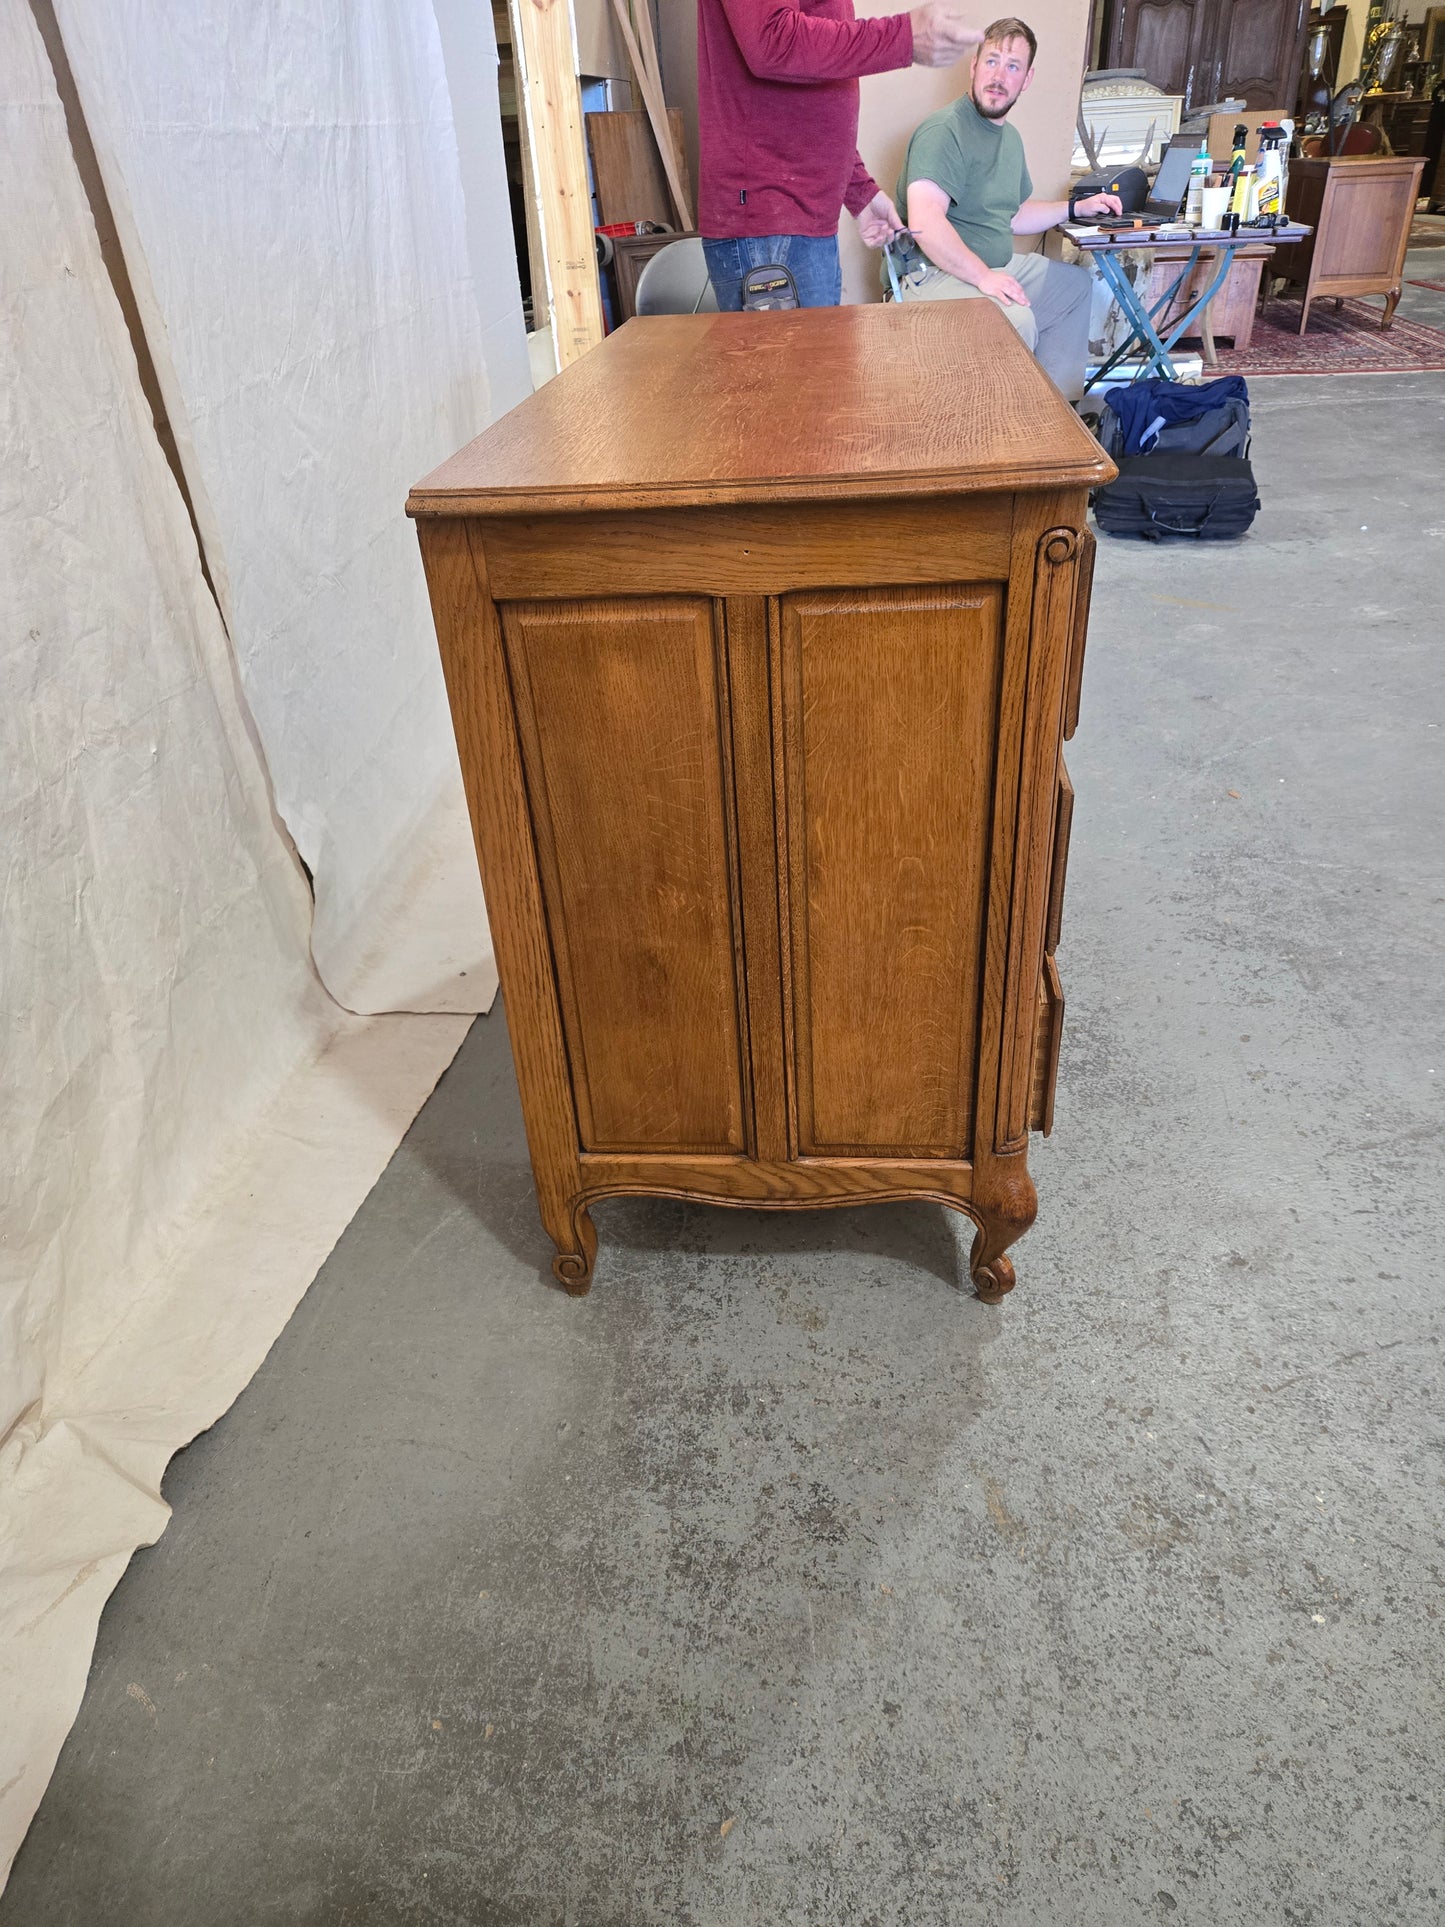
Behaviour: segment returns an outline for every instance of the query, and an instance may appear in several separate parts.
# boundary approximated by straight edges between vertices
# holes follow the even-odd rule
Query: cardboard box
[[[1232,158],[1234,129],[1243,122],[1249,131],[1246,143],[1246,160],[1252,164],[1258,157],[1259,143],[1259,128],[1266,122],[1283,120],[1287,111],[1281,108],[1267,111],[1245,111],[1235,114],[1217,114],[1210,116],[1208,123],[1208,149],[1217,170],[1227,169]]]

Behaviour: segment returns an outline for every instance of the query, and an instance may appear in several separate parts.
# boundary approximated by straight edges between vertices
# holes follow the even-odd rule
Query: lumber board
[[[537,307],[538,280],[543,280],[559,369],[572,363],[603,338],[603,326],[579,89],[575,68],[575,38],[569,0],[511,0],[514,48],[543,244],[540,278],[534,262],[534,313]]]
[[[622,110],[587,114],[586,128],[601,221],[605,224],[646,220],[664,226],[675,226],[676,215],[650,120],[644,111]],[[668,118],[684,194],[690,190],[683,150],[683,117],[677,109],[669,109]]]

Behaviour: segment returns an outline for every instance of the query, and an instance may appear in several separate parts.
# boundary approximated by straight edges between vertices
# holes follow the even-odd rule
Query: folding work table
[[[1100,274],[1119,305],[1131,330],[1126,340],[1086,383],[1086,388],[1099,384],[1139,344],[1144,365],[1139,374],[1174,380],[1177,374],[1171,356],[1175,344],[1206,315],[1209,303],[1225,284],[1236,251],[1265,243],[1280,246],[1307,238],[1311,230],[1294,223],[1274,229],[1243,227],[1236,233],[1172,229],[1105,230],[1067,224],[1061,230],[1080,251],[1096,258]],[[1150,309],[1136,292],[1119,257],[1127,251],[1189,245],[1192,252],[1165,293]],[[1179,289],[1186,286],[1205,253],[1215,256],[1215,272],[1204,289],[1162,338],[1155,325],[1166,315]]]

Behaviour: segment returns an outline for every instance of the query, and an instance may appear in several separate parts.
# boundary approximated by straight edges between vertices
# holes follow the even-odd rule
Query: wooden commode
[[[488,902],[541,1213],[565,1287],[586,1291],[597,1245],[588,1206],[612,1194],[663,1194],[754,1208],[928,1197],[959,1208],[977,1225],[969,1267],[979,1295],[996,1299],[1015,1282],[1006,1250],[1035,1218],[1027,1135],[1050,1127],[1062,1001],[1055,956],[1072,794],[1059,752],[1076,719],[1093,549],[1085,524],[1087,492],[1113,468],[990,302],[635,319],[486,432],[411,492]]]

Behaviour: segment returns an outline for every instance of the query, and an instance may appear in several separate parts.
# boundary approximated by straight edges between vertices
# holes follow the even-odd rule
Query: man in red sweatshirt
[[[700,186],[699,229],[719,308],[740,309],[742,280],[750,268],[778,263],[791,270],[803,306],[837,305],[842,292],[837,230],[843,205],[854,215],[865,243],[878,247],[903,225],[892,202],[869,175],[856,151],[859,76],[917,65],[951,65],[983,40],[944,0],[933,0],[908,12],[858,22],[851,0],[698,0]]]

